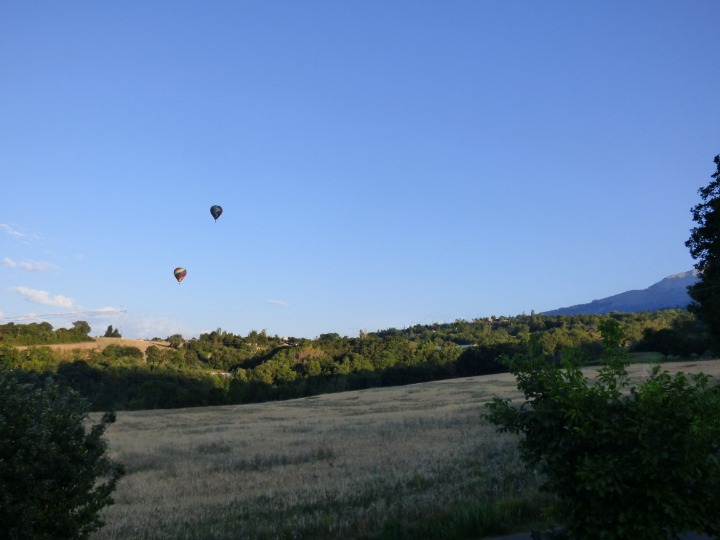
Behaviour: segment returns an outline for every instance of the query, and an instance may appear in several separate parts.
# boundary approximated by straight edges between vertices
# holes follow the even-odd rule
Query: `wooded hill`
[[[320,335],[317,339],[282,338],[255,331],[241,337],[219,329],[188,341],[178,334],[167,338],[168,346],[148,345],[146,350],[118,343],[99,348],[76,348],[52,349],[52,344],[91,341],[88,324],[78,320],[71,329],[53,329],[49,323],[13,324],[0,325],[0,366],[21,371],[31,380],[48,375],[78,390],[89,399],[95,410],[166,408],[255,402],[292,398],[353,389],[397,385],[506,371],[500,357],[524,351],[531,338],[538,341],[549,361],[557,361],[564,350],[571,348],[581,350],[589,363],[597,361],[602,351],[598,326],[604,318],[611,317],[620,321],[628,340],[627,347],[632,353],[655,352],[664,357],[702,357],[710,354],[711,343],[701,323],[685,310],[673,309],[646,313],[615,313],[607,315],[550,316],[537,314],[460,320],[447,324],[416,325],[408,328],[366,333],[351,338],[332,333]]]

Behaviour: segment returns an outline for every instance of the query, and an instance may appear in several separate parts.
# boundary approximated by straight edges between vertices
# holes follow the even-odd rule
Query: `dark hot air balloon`
[[[185,268],[179,267],[174,269],[174,275],[178,282],[179,283],[185,278],[187,274],[187,270]]]
[[[210,209],[210,211],[216,222],[218,218],[219,218],[223,211],[222,207],[218,205],[213,205]]]

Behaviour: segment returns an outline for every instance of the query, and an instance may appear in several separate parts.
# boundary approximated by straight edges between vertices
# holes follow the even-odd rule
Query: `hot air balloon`
[[[219,218],[223,211],[222,207],[218,205],[214,205],[210,208],[210,212],[215,220],[216,222],[218,218]]]
[[[174,275],[178,282],[179,283],[185,278],[187,274],[187,270],[185,268],[179,267],[174,269]]]

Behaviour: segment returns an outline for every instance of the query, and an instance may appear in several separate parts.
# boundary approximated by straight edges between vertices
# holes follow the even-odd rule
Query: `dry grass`
[[[119,338],[95,337],[93,341],[61,344],[22,346],[15,347],[20,350],[35,347],[48,347],[53,350],[69,353],[81,352],[84,356],[93,351],[101,351],[110,345],[117,345],[125,347],[134,347],[139,349],[145,354],[146,350],[152,345],[163,348],[168,348],[170,344],[166,341],[154,341],[133,339]]]
[[[481,403],[501,388],[494,382],[476,378],[382,389],[371,389],[267,404],[121,413],[107,432],[113,453],[129,471],[117,491],[116,504],[107,511],[107,526],[97,538],[319,538],[348,538],[376,532],[388,519],[410,518],[462,501],[469,495],[495,497],[522,492],[527,482],[505,472],[519,467],[512,437],[501,437],[481,419]],[[512,378],[499,375],[511,386]]]
[[[441,509],[461,506],[470,501],[533,498],[538,480],[520,466],[514,437],[499,434],[482,419],[483,404],[494,395],[519,399],[514,379],[509,373],[490,376],[350,392],[273,403],[178,410],[122,412],[107,432],[113,456],[125,464],[127,472],[116,493],[116,503],[105,511],[107,525],[95,538],[129,539],[256,538],[358,538],[377,533],[388,520],[411,521]],[[720,361],[666,364],[669,371],[701,371],[720,376]],[[647,374],[647,365],[633,365],[630,370],[638,379]]]

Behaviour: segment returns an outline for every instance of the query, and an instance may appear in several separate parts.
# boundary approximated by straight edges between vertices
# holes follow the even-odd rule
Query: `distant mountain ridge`
[[[687,287],[695,283],[698,279],[697,269],[669,276],[645,289],[628,291],[588,303],[566,307],[544,312],[545,315],[605,314],[612,312],[632,312],[653,311],[670,308],[685,308],[692,301],[687,292]]]

